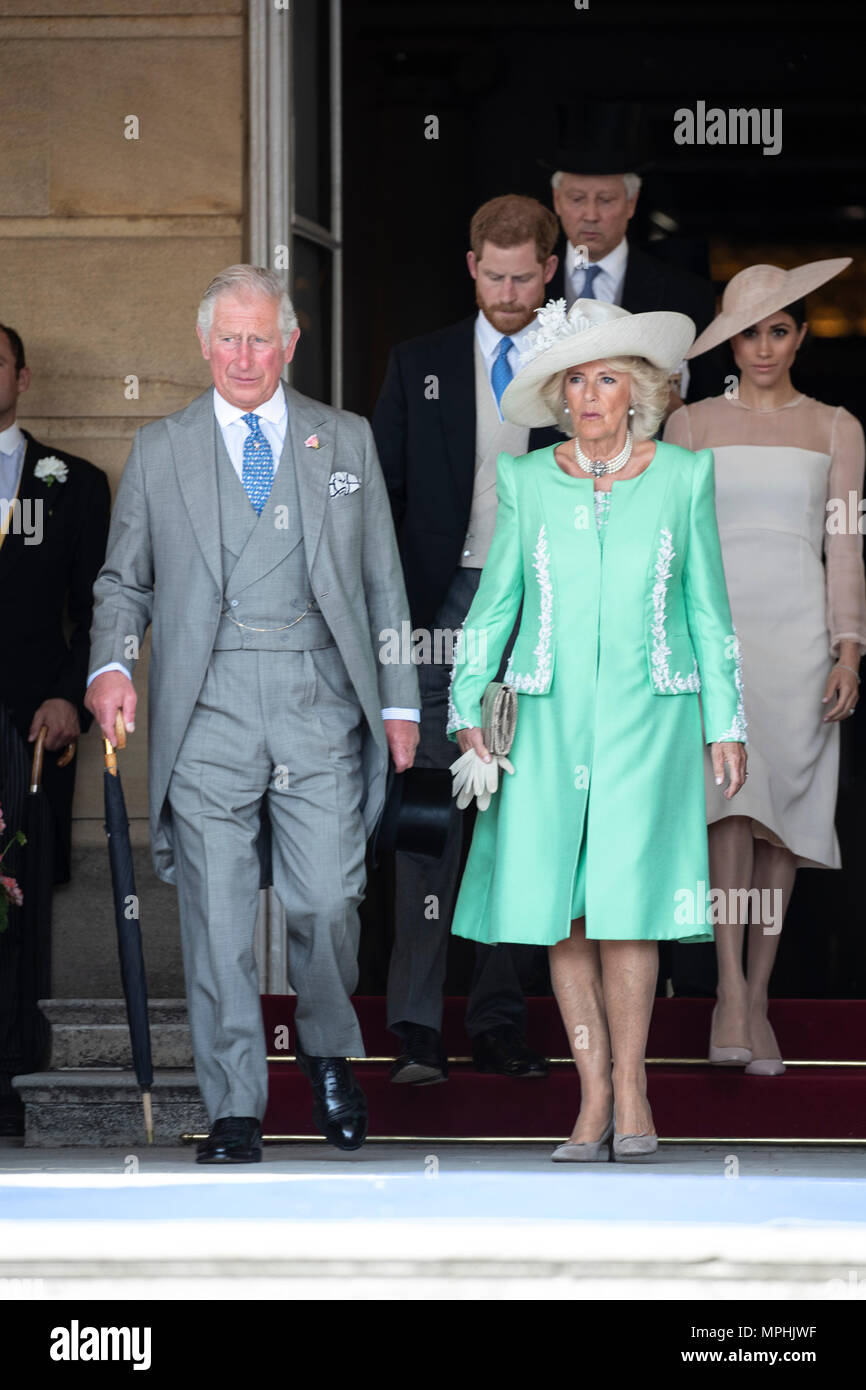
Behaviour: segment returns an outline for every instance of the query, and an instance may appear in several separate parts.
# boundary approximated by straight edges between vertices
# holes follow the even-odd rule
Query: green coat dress
[[[517,458],[500,453],[497,468],[498,511],[495,533],[477,593],[456,643],[448,712],[448,735],[480,724],[480,698],[496,671],[523,602],[519,629],[505,678],[518,692],[518,721],[511,757],[515,775],[504,775],[487,811],[479,813],[451,928],[455,934],[480,941],[552,944],[569,936],[571,919],[585,914],[588,938],[712,941],[702,742],[746,740],[739,645],[731,620],[715,512],[713,455],[658,442],[649,468],[635,478],[613,482],[603,530],[596,526],[593,478],[572,478],[557,465],[552,446]]]

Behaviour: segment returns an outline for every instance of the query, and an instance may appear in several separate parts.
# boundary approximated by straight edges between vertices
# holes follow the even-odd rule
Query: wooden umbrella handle
[[[110,739],[104,737],[103,741],[104,749],[104,761],[106,769],[112,776],[117,776],[117,763],[116,750],[112,745]],[[116,710],[115,725],[116,748],[121,749],[126,747],[126,728],[121,709]]]
[[[58,768],[67,766],[75,756],[77,748],[77,740],[73,739],[68,745],[57,761]]]
[[[31,770],[30,789],[31,793],[38,791],[41,785],[43,767],[45,743],[48,735],[48,726],[44,724],[40,728],[35,743]]]

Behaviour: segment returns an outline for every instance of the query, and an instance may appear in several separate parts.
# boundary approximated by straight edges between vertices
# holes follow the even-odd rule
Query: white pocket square
[[[343,471],[338,471],[331,474],[329,481],[329,493],[332,498],[353,492],[360,487],[360,480],[353,474]]]

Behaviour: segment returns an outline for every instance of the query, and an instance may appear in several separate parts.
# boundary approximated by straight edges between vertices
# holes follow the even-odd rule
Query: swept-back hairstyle
[[[204,337],[208,337],[212,326],[215,301],[220,294],[226,293],[263,295],[279,303],[279,325],[284,347],[299,324],[292,302],[283,282],[276,273],[266,268],[245,264],[237,264],[228,267],[215,276],[205,291],[198,309],[197,324]]]

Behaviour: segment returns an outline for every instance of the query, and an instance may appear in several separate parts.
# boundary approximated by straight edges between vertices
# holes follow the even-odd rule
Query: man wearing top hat
[[[467,265],[475,284],[477,312],[457,323],[394,347],[372,421],[395,519],[413,624],[434,636],[457,632],[476,593],[495,525],[497,457],[502,450],[517,455],[560,439],[556,429],[529,430],[505,422],[498,407],[503,391],[516,371],[557,263],[552,251],[558,231],[555,216],[535,199],[510,194],[484,203],[472,217]],[[452,804],[447,842],[440,859],[404,852],[396,855],[395,941],[388,979],[388,1025],[404,1042],[392,1072],[395,1083],[428,1084],[445,1080],[448,1071],[440,1034],[450,921],[458,886],[464,817]],[[525,1037],[526,1013],[522,983],[538,965],[532,946],[478,946],[466,1017],[476,1068],[520,1078],[545,1076],[547,1064],[528,1047]],[[423,707],[417,767],[448,769],[456,752],[446,736],[448,690],[452,669],[446,642],[432,641],[433,660],[418,666]]]
[[[591,145],[559,149],[550,168],[554,207],[563,230],[557,249],[559,265],[548,289],[551,298],[565,298],[569,309],[577,298],[593,298],[618,305],[634,313],[663,310],[683,313],[693,320],[699,333],[710,323],[715,311],[715,292],[710,281],[643,251],[627,239],[628,224],[635,211],[642,181],[636,169],[642,167],[632,148],[602,139]],[[723,391],[726,357],[717,352],[700,361],[682,363],[672,381],[671,409],[685,400],[695,401]]]
[[[647,172],[645,129],[647,119],[638,102],[610,102],[591,108],[560,110],[560,141],[552,163],[545,161],[563,234],[556,248],[560,263],[548,289],[551,298],[564,298],[569,309],[577,298],[591,298],[619,305],[632,313],[671,311],[688,315],[700,334],[715,316],[715,292],[711,281],[638,248],[626,235],[642,186],[641,172]],[[676,994],[713,995],[715,986],[715,963],[710,946],[687,947],[671,942],[661,947],[660,987],[669,976]],[[733,364],[725,348],[706,353],[701,359],[681,362],[672,376],[667,416],[681,404],[720,394]]]

